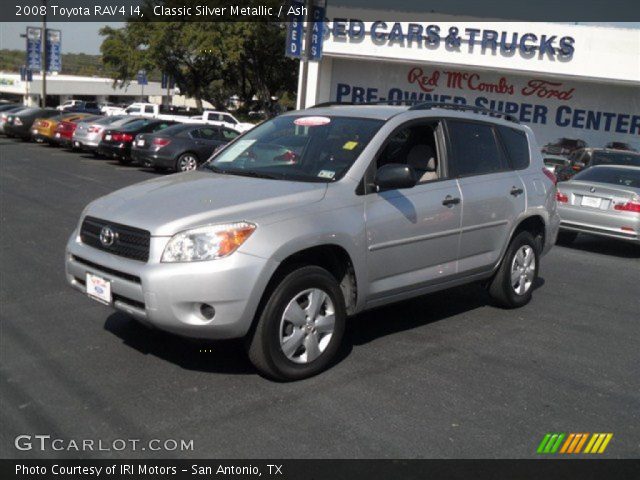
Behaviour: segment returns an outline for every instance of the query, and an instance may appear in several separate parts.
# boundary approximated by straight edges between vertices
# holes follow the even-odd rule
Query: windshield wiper
[[[275,179],[282,179],[282,177],[275,175],[261,172],[257,172],[249,170],[236,170],[238,169],[228,170],[222,169],[212,164],[209,164],[204,167],[216,173],[231,175],[243,176],[256,178]]]

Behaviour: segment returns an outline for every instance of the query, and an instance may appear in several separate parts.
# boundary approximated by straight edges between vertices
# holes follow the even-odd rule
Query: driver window
[[[439,179],[439,161],[437,151],[435,131],[436,125],[417,124],[402,129],[394,133],[382,151],[377,160],[376,169],[388,163],[406,164],[413,168],[416,174],[419,184]]]

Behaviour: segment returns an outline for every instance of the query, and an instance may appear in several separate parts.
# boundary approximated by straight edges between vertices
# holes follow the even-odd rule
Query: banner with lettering
[[[532,128],[541,147],[562,138],[581,140],[591,147],[603,147],[613,142],[625,143],[640,151],[640,88],[629,86],[582,82],[564,78],[552,79],[537,75],[526,75],[495,72],[462,70],[455,67],[348,60],[335,58],[331,70],[331,100],[343,102],[414,101],[455,103],[479,106],[512,114],[522,122]]]

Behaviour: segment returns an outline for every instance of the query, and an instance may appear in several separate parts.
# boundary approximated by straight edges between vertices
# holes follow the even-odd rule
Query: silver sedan
[[[589,168],[579,173],[569,181],[558,183],[557,194],[558,213],[561,219],[559,242],[567,244],[573,241],[580,232],[635,242],[640,244],[640,167],[622,166],[606,166],[602,165]]]

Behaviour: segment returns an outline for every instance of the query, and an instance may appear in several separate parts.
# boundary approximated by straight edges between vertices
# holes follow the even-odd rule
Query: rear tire
[[[186,152],[179,156],[176,162],[175,168],[176,172],[181,172],[192,171],[197,169],[199,163],[196,155],[190,152]]]
[[[577,232],[567,231],[560,231],[558,234],[556,243],[558,244],[567,246],[573,243],[576,239],[578,235],[578,233]]]
[[[498,270],[489,286],[489,294],[498,306],[505,308],[518,308],[527,304],[531,299],[535,283],[538,277],[539,265],[539,253],[536,240],[530,232],[524,231],[514,237],[509,245]]]
[[[341,289],[334,277],[325,269],[315,266],[305,266],[288,273],[271,293],[259,316],[257,325],[248,345],[248,356],[256,368],[267,377],[282,381],[300,380],[320,373],[332,363],[340,347],[345,328],[346,310]]]

